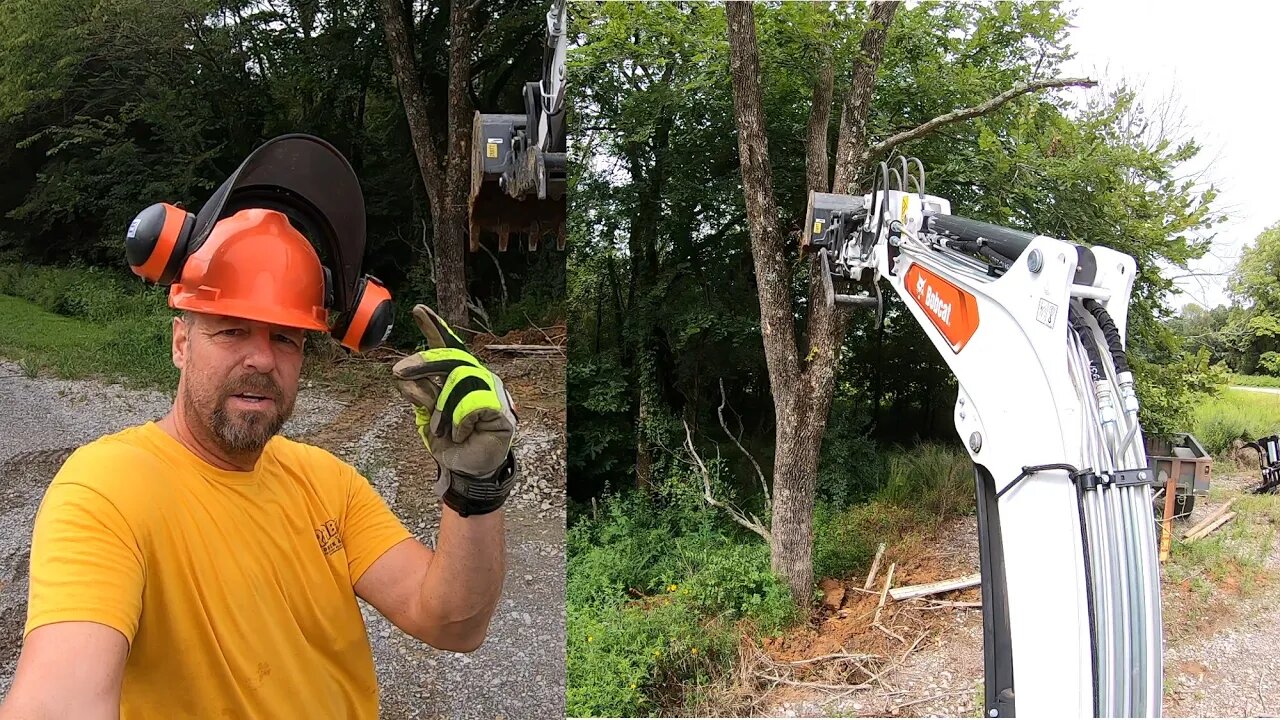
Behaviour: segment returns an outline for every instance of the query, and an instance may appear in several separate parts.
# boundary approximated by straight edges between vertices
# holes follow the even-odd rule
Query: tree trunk
[[[819,454],[833,395],[839,345],[847,325],[847,312],[825,306],[816,260],[811,258],[809,299],[810,315],[802,363],[796,343],[793,304],[768,155],[753,4],[746,1],[725,3],[730,54],[730,67],[743,187],[761,310],[761,327],[777,425],[775,457],[771,555],[773,571],[787,582],[795,600],[804,607],[809,603],[813,585],[812,552],[812,519]],[[899,2],[874,3],[842,116],[834,190],[845,193],[856,169],[844,158],[861,156],[865,148],[865,125],[873,86],[887,31]],[[811,113],[807,143],[809,153],[825,153],[826,143],[816,139],[819,124],[825,129],[830,110],[815,107]],[[809,188],[825,184],[826,160],[810,156],[806,167]],[[814,90],[815,101],[830,97],[822,86],[827,76],[823,67]]]
[[[467,4],[456,0],[450,6],[450,75],[448,95],[448,123],[443,140],[445,153],[443,158],[437,144],[441,142],[430,122],[430,110],[416,62],[410,37],[411,21],[402,0],[380,0],[379,5],[393,73],[402,99],[414,151],[427,193],[432,220],[436,289],[436,309],[450,323],[464,327],[468,322],[465,264],[466,196],[470,180],[470,101],[466,91],[470,76],[471,15]]]
[[[472,12],[466,0],[453,0],[450,4],[450,26],[447,145],[445,184],[442,194],[446,207],[444,226],[436,231],[437,292],[438,302],[447,321],[456,325],[464,325],[468,323],[466,271],[466,234],[468,226],[468,195],[471,179],[471,134],[473,110],[470,95],[472,40]]]

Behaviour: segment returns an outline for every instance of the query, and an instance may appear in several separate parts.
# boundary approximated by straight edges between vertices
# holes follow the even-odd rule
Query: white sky
[[[1114,87],[1121,79],[1139,90],[1139,99],[1149,107],[1171,95],[1182,108],[1189,133],[1204,147],[1200,161],[1188,171],[1198,171],[1209,161],[1207,178],[1221,190],[1216,206],[1232,217],[1217,228],[1214,246],[1205,258],[1192,264],[1195,272],[1221,273],[1230,271],[1242,250],[1266,227],[1280,220],[1280,185],[1275,175],[1280,165],[1280,2],[1219,0],[1215,2],[1075,0],[1068,6],[1078,10],[1069,41],[1077,57],[1064,68],[1064,74],[1086,74]],[[1227,302],[1224,277],[1197,277],[1177,281],[1184,292],[1173,300],[1176,307],[1192,301],[1211,306]]]

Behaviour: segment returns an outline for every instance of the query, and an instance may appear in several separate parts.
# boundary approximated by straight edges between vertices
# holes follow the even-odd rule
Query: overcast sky
[[[1121,2],[1104,0],[1068,0],[1076,15],[1070,43],[1078,56],[1065,68],[1069,74],[1083,73],[1112,85],[1123,79],[1140,90],[1139,98],[1149,106],[1170,95],[1182,106],[1189,131],[1205,148],[1201,159],[1210,163],[1209,176],[1220,191],[1218,206],[1232,215],[1230,221],[1217,227],[1217,237],[1210,255],[1193,266],[1197,272],[1228,272],[1245,244],[1251,243],[1262,230],[1280,220],[1280,185],[1275,174],[1280,168],[1280,42],[1280,3],[1219,0],[1210,4],[1174,1]],[[1192,301],[1212,305],[1227,302],[1224,277],[1200,277],[1179,281],[1185,292],[1174,300],[1178,306]]]

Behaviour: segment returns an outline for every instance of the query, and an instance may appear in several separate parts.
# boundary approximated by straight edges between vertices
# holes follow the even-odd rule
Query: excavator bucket
[[[524,114],[476,114],[473,123],[472,141],[471,184],[468,200],[470,247],[473,252],[480,249],[482,237],[496,235],[499,251],[507,250],[512,233],[526,239],[530,250],[536,250],[545,234],[554,236],[557,249],[563,250],[565,245],[566,136],[564,122],[564,101],[567,42],[567,14],[565,0],[555,0],[546,16],[546,31],[541,80],[524,84]]]
[[[527,145],[527,119],[525,115],[476,113],[473,126],[472,175],[468,205],[470,249],[478,252],[483,238],[496,236],[499,251],[507,251],[512,234],[525,239],[530,250],[537,250],[543,236],[553,236],[558,251],[565,247],[565,152],[543,152],[539,147]]]

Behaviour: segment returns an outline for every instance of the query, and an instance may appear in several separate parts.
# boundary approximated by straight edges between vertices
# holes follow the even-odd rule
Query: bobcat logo
[[[318,542],[326,557],[344,548],[339,532],[339,528],[336,520],[331,519],[326,521],[314,531]]]

